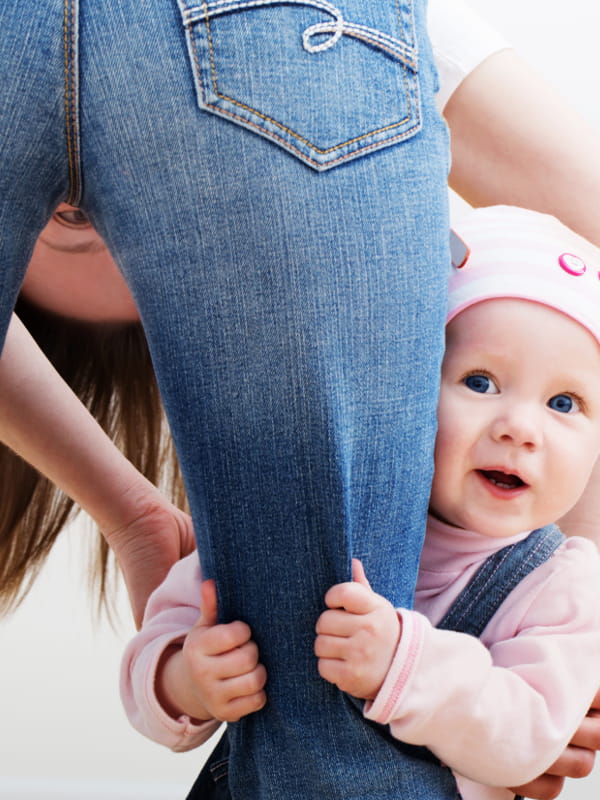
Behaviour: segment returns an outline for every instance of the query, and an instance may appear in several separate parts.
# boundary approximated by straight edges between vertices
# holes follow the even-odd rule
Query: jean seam
[[[407,69],[403,65],[403,78],[405,97],[409,111],[408,109],[407,119],[413,114],[418,123],[419,116],[417,108],[417,115],[414,114],[413,103],[414,99],[412,95],[408,81]],[[404,37],[406,34],[404,29],[400,5],[400,0],[396,0],[395,4],[399,27]],[[414,47],[415,40],[414,23],[414,15],[413,0],[408,0],[410,7],[410,18],[412,22],[412,46]]]
[[[202,5],[209,49],[213,92],[220,99],[247,111],[276,126],[320,155],[325,155],[406,124],[410,119],[413,112],[413,100],[408,84],[407,67],[401,63],[406,100],[409,111],[404,118],[391,125],[376,129],[323,150],[280,122],[239,101],[222,94],[217,89],[217,76],[210,22],[210,15],[206,0],[202,0]],[[265,132],[261,126],[216,105],[205,100],[206,106],[252,127],[261,132]],[[377,141],[359,149],[351,154],[346,154],[328,163],[329,167],[354,155],[379,147],[381,143]],[[410,137],[420,124],[418,116],[414,116],[415,124],[397,136],[387,140],[390,144]],[[294,148],[289,142],[271,131],[268,131],[269,135],[295,150],[300,155],[314,165],[321,165],[316,159],[312,159],[299,149]],[[192,35],[191,40],[198,79],[202,82],[202,72],[195,39]],[[403,30],[402,21],[399,4],[399,0],[395,1],[400,30]]]
[[[67,198],[68,203],[75,205],[79,203],[81,192],[81,182],[79,152],[78,119],[77,65],[76,34],[76,10],[77,0],[63,0],[63,39],[65,128],[69,177],[69,192]]]

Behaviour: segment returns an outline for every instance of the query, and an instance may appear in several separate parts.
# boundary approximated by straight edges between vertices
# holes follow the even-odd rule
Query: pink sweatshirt
[[[460,633],[439,630],[434,627],[488,555],[525,537],[526,533],[509,539],[495,539],[456,529],[430,519],[418,581],[415,611],[399,609],[403,627],[401,640],[387,676],[376,699],[365,706],[366,717],[389,726],[394,736],[409,743],[426,746],[455,771],[464,800],[504,800],[514,795],[501,787],[526,783],[544,772],[558,757],[581,722],[600,683],[600,557],[593,543],[581,538],[569,538],[546,563],[532,572],[513,590],[479,639]],[[217,720],[194,726],[185,715],[175,721],[160,708],[154,692],[154,677],[158,661],[168,644],[181,641],[198,619],[201,575],[196,553],[178,562],[149,600],[142,629],[129,644],[124,655],[121,678],[122,700],[131,723],[144,735],[175,750],[190,750],[205,741],[220,726]]]

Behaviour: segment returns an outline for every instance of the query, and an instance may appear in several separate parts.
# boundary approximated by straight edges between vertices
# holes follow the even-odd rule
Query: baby
[[[457,229],[465,248],[450,278],[446,353],[443,364],[431,508],[416,595],[415,610],[397,609],[370,588],[360,561],[353,562],[353,581],[331,587],[325,598],[327,609],[317,621],[315,648],[321,677],[365,702],[365,717],[390,727],[392,735],[405,742],[425,746],[454,771],[464,800],[503,800],[514,795],[502,787],[523,784],[543,773],[563,751],[588,709],[600,682],[600,558],[593,544],[581,538],[563,539],[555,528],[538,531],[566,514],[582,493],[600,449],[600,254],[551,217],[515,208],[499,207],[474,211]],[[260,709],[265,702],[266,674],[248,626],[239,621],[217,626],[214,583],[202,580],[196,554],[178,563],[150,600],[142,630],[128,646],[123,663],[122,696],[131,722],[145,734],[179,751],[204,742],[220,723]],[[480,616],[481,603],[471,601],[471,581],[493,557],[520,559],[523,547],[539,540],[552,542],[540,565],[521,579],[516,565],[479,637],[437,627],[457,600],[468,598],[469,615]]]
[[[480,639],[435,628],[487,558],[563,516],[580,497],[600,449],[600,258],[598,252],[550,217],[519,209],[504,207],[476,210],[457,229],[469,252],[450,277],[446,352],[443,362],[430,515],[413,611],[394,608],[370,588],[359,563],[354,564],[355,582],[334,586],[325,597],[329,609],[318,619],[316,648],[321,676],[366,702],[365,716],[390,727],[395,738],[426,746],[457,773],[463,798],[512,798],[508,791],[475,784],[520,785],[542,773],[557,759],[586,712],[600,680],[600,569],[597,551],[587,540],[571,538],[511,591],[484,629]]]

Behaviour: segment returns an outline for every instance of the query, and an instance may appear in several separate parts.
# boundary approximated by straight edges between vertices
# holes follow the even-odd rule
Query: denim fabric
[[[206,576],[217,576],[221,619],[244,618],[252,628],[268,673],[268,707],[231,727],[231,789],[233,798],[437,798],[454,796],[450,774],[409,755],[401,758],[380,729],[365,725],[355,704],[319,678],[313,653],[314,628],[327,587],[350,576],[350,556],[361,557],[374,587],[397,605],[411,604],[425,520],[431,472],[439,366],[442,352],[448,246],[446,129],[434,106],[435,81],[421,0],[280,0],[190,2],[162,0],[40,0],[36,4],[0,3],[0,189],[2,329],[6,324],[37,233],[60,199],[80,203],[108,244],[138,301],[185,478]]]
[[[216,746],[205,762],[201,771],[187,795],[185,800],[231,800],[232,796],[228,782],[228,778],[230,754],[230,747],[227,727],[222,734]],[[431,762],[438,764],[436,757],[424,748],[411,747],[400,747],[404,754],[409,752]],[[456,786],[453,795],[457,800],[461,800],[461,796]],[[426,796],[431,796],[431,788],[429,794],[425,784],[422,785]],[[442,775],[447,775],[449,770],[440,767]]]
[[[228,784],[228,770],[230,754],[230,747],[227,729],[224,730],[216,746],[205,763],[201,771],[185,799],[186,800],[231,800],[231,794]]]

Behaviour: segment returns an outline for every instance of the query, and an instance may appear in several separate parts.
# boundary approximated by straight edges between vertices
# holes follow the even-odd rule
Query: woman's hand
[[[530,783],[523,786],[510,788],[517,794],[538,800],[552,800],[558,796],[562,790],[566,778],[581,778],[586,777],[591,773],[595,761],[596,751],[600,749],[600,689],[595,697],[590,709],[570,743],[558,759],[545,774]]]
[[[102,532],[109,545],[114,552],[124,576],[136,626],[140,627],[148,596],[163,580],[173,563],[191,552],[195,547],[194,533],[190,516],[173,505],[155,488],[143,481],[142,486],[142,496],[132,504],[137,510],[128,523],[116,529]]]

